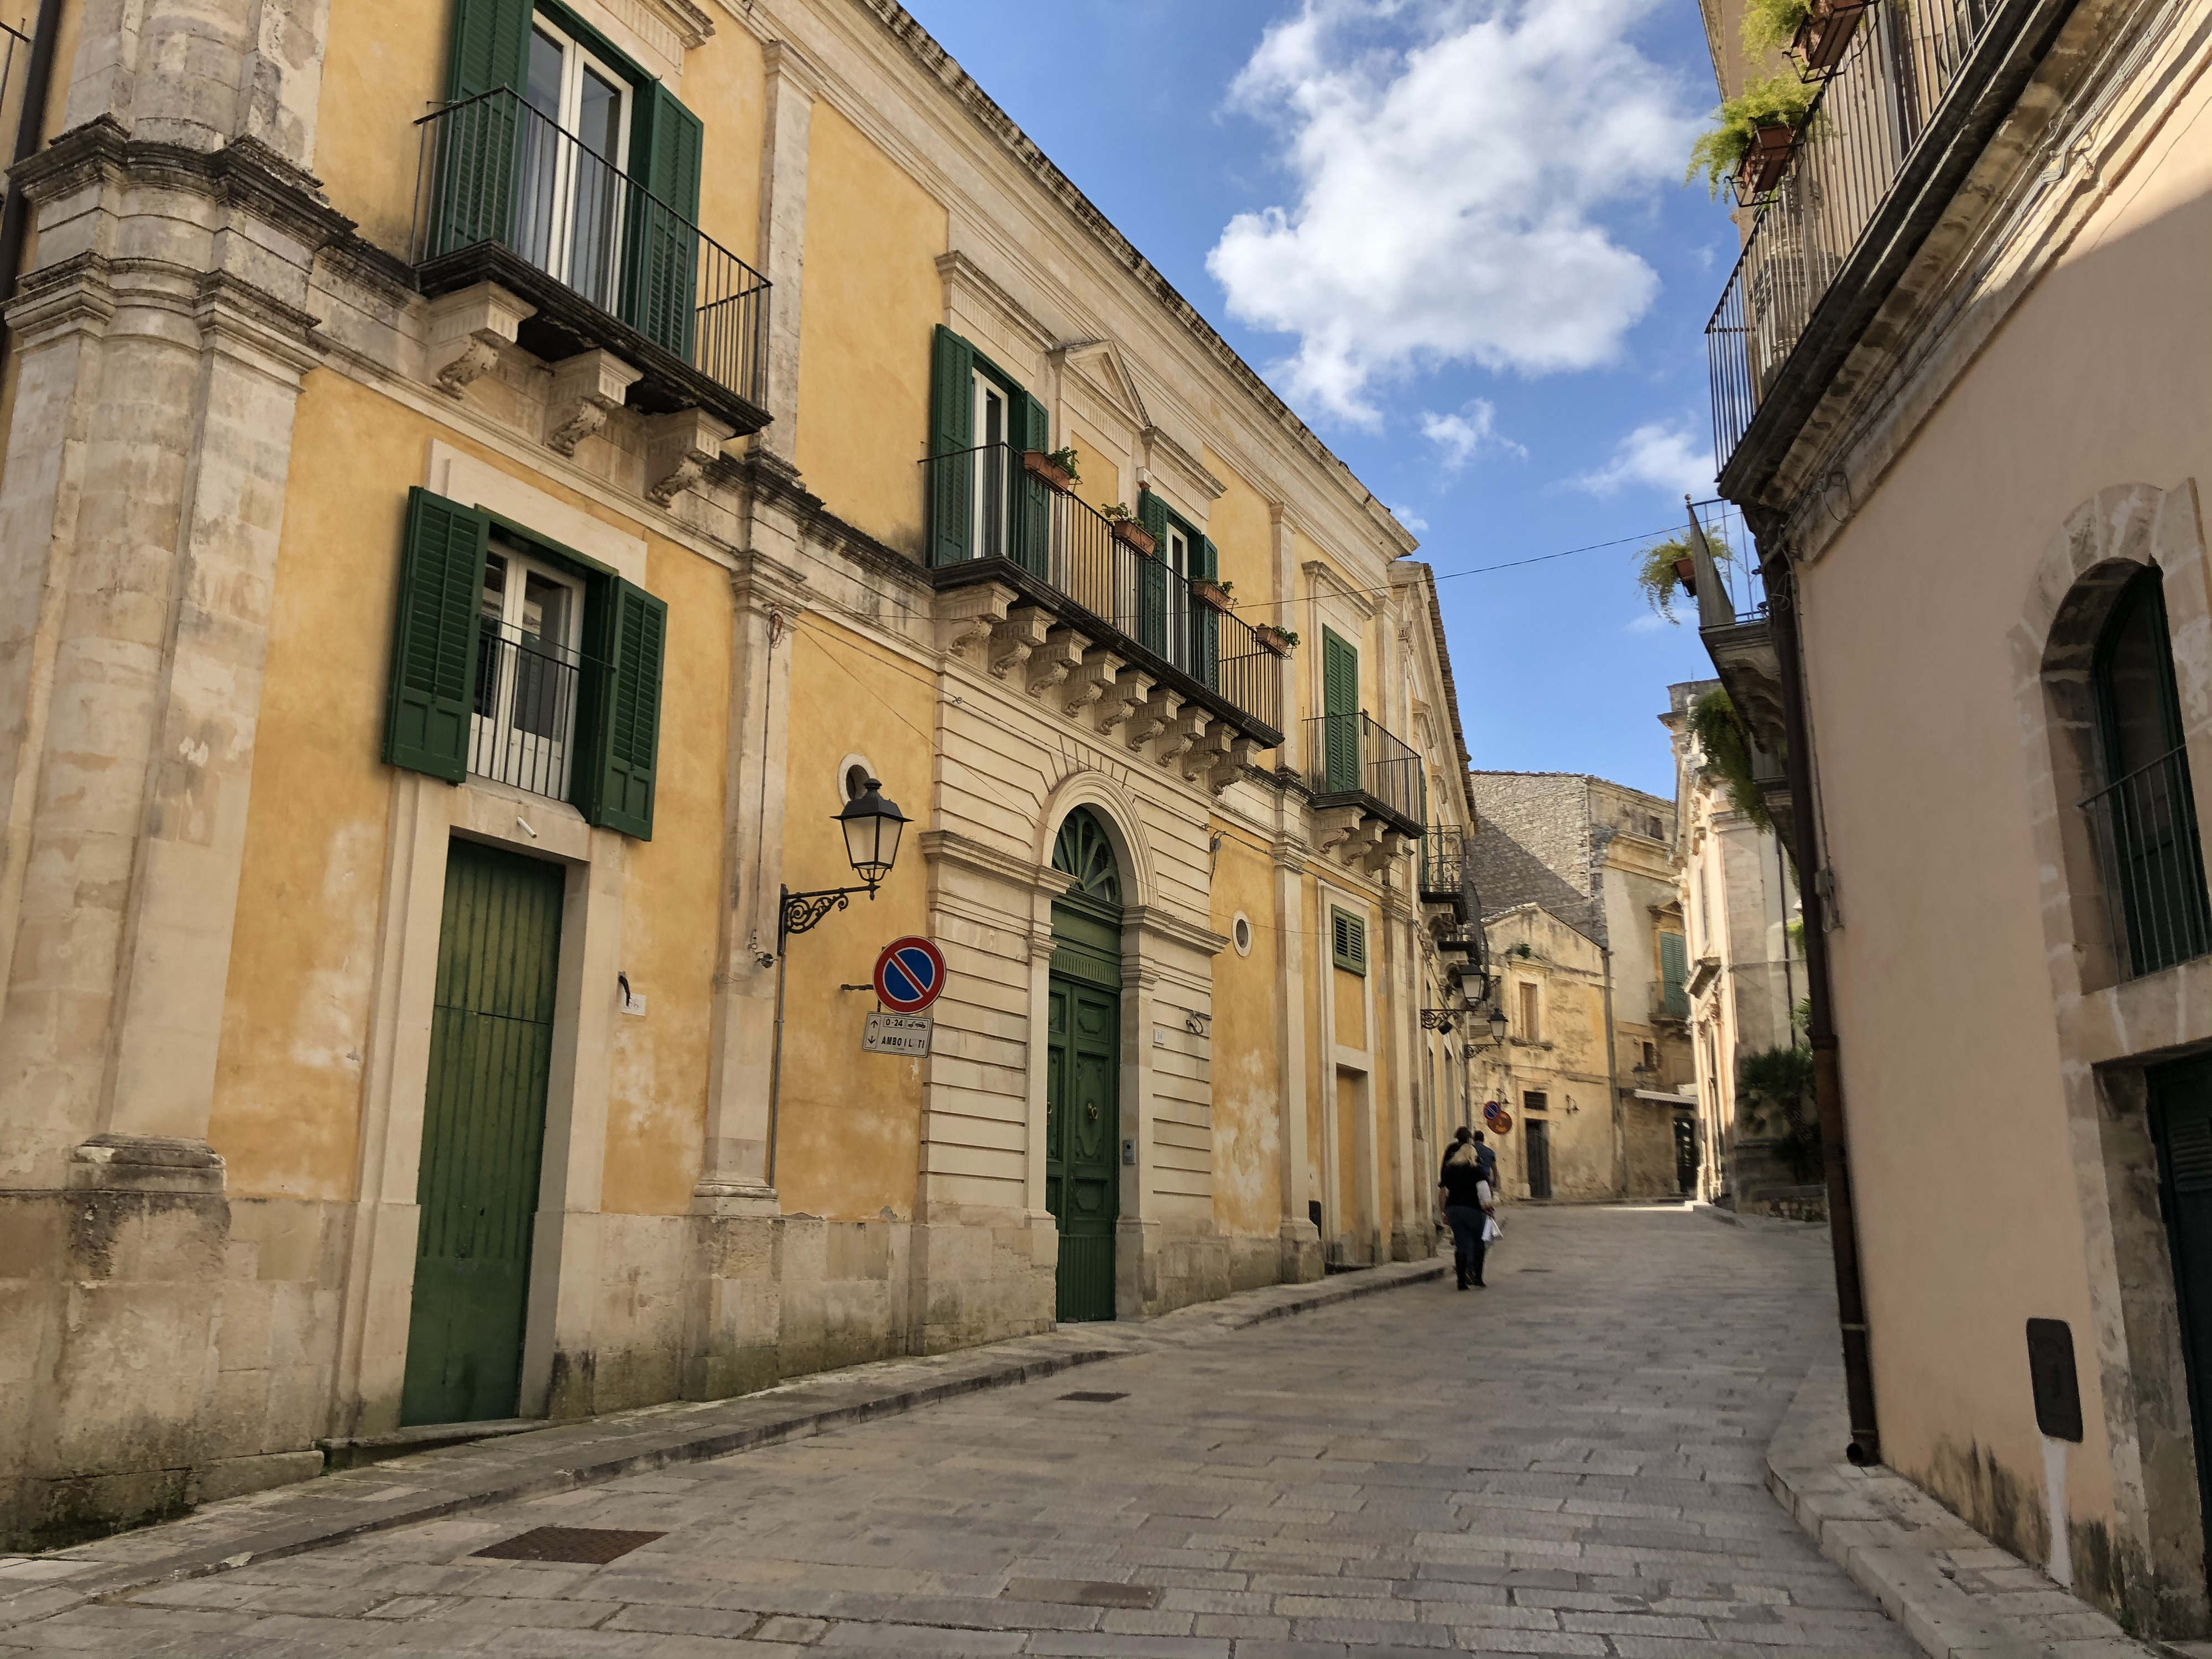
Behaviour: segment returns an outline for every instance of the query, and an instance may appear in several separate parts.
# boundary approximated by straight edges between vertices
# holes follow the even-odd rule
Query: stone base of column
[[[694,1214],[732,1218],[766,1218],[781,1214],[780,1198],[775,1188],[752,1181],[707,1179],[695,1185],[691,1208]]]
[[[223,1158],[204,1140],[163,1137],[103,1134],[92,1137],[72,1150],[66,1181],[71,1190],[109,1190],[221,1196],[225,1188],[226,1166]]]
[[[1285,1218],[1277,1237],[1281,1256],[1280,1281],[1299,1283],[1318,1281],[1326,1273],[1320,1233],[1309,1218]]]

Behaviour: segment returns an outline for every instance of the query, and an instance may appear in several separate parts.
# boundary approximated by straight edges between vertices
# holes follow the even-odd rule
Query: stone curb
[[[2130,1638],[2106,1615],[2074,1596],[2044,1573],[1988,1540],[1902,1476],[1885,1468],[1862,1469],[1834,1459],[1849,1437],[1841,1363],[1829,1359],[1814,1366],[1797,1392],[1767,1452],[1768,1488],[1825,1554],[1872,1596],[1932,1659],[2148,1659],[2166,1650]]]
[[[981,1390],[1034,1382],[1079,1366],[1178,1346],[1377,1293],[1442,1279],[1450,1264],[1435,1260],[1393,1264],[1310,1285],[1273,1285],[1188,1307],[1139,1325],[1083,1326],[938,1356],[881,1361],[805,1378],[727,1401],[668,1403],[404,1456],[205,1506],[189,1516],[0,1566],[0,1630],[62,1613],[91,1601],[302,1553],[363,1535],[680,1464],[702,1462],[900,1413]]]

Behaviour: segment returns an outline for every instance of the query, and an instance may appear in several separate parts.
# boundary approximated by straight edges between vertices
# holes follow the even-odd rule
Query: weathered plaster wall
[[[1214,960],[1212,1073],[1213,1110],[1213,1221],[1224,1234],[1273,1240],[1282,1219],[1279,1172],[1282,1060],[1277,1036],[1281,989],[1276,971],[1273,855],[1265,843],[1244,830],[1224,829],[1217,819],[1217,833],[1225,833],[1212,878],[1211,924],[1215,932],[1231,936],[1239,914],[1248,918],[1251,933],[1250,955],[1239,955],[1234,944]]]

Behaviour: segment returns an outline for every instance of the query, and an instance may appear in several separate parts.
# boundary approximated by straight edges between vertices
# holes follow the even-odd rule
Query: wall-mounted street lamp
[[[1502,1046],[1507,1036],[1510,1026],[1508,1018],[1501,1005],[1494,1002],[1491,1005],[1487,1022],[1488,1030],[1492,1042]]]
[[[1449,1009],[1423,1009],[1420,1013],[1421,1029],[1435,1030],[1443,1035],[1449,1035],[1454,1029],[1453,1016],[1460,1011]]]
[[[864,892],[872,899],[894,865],[907,817],[895,804],[881,797],[878,780],[868,778],[863,792],[848,802],[836,817],[844,835],[849,862],[864,885],[795,893],[781,889],[777,955],[781,956],[783,941],[793,934],[808,932],[831,911],[848,908],[850,895]]]
[[[791,935],[808,932],[833,910],[848,908],[852,894],[865,892],[872,899],[892,868],[908,818],[895,804],[881,797],[879,781],[869,777],[861,793],[851,799],[836,817],[845,838],[848,860],[863,885],[799,892],[781,889],[776,963],[777,974],[774,1045],[769,1094],[766,1181],[772,1188],[775,1180],[781,1071],[785,1010],[786,942]]]

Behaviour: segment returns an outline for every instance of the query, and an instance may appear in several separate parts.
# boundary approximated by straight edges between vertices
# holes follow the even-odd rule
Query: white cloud
[[[1711,495],[1715,483],[1709,437],[1699,433],[1692,422],[1654,422],[1639,426],[1620,441],[1609,461],[1601,468],[1567,481],[1574,487],[1605,497],[1630,486],[1649,487],[1676,498],[1687,495],[1698,497]]]
[[[1422,434],[1440,447],[1447,471],[1459,471],[1486,446],[1527,458],[1524,447],[1497,433],[1495,427],[1496,410],[1487,400],[1476,398],[1456,413],[1446,415],[1425,411],[1420,417]]]
[[[1676,82],[1628,42],[1627,32],[1656,0],[1299,0],[1299,11],[1269,28],[1230,91],[1233,105],[1281,125],[1298,199],[1232,219],[1207,259],[1235,316],[1258,328],[1297,335],[1298,349],[1284,367],[1290,391],[1340,418],[1377,425],[1373,381],[1454,362],[1530,374],[1585,368],[1607,361],[1656,295],[1656,274],[1596,218],[1599,210],[1676,180],[1694,125]]]
[[[1634,618],[1624,625],[1622,631],[1631,634],[1642,634],[1656,632],[1671,626],[1668,619],[1655,612],[1647,612]]]
[[[1418,534],[1429,529],[1428,522],[1410,507],[1394,507],[1389,509],[1392,515],[1407,531]]]

